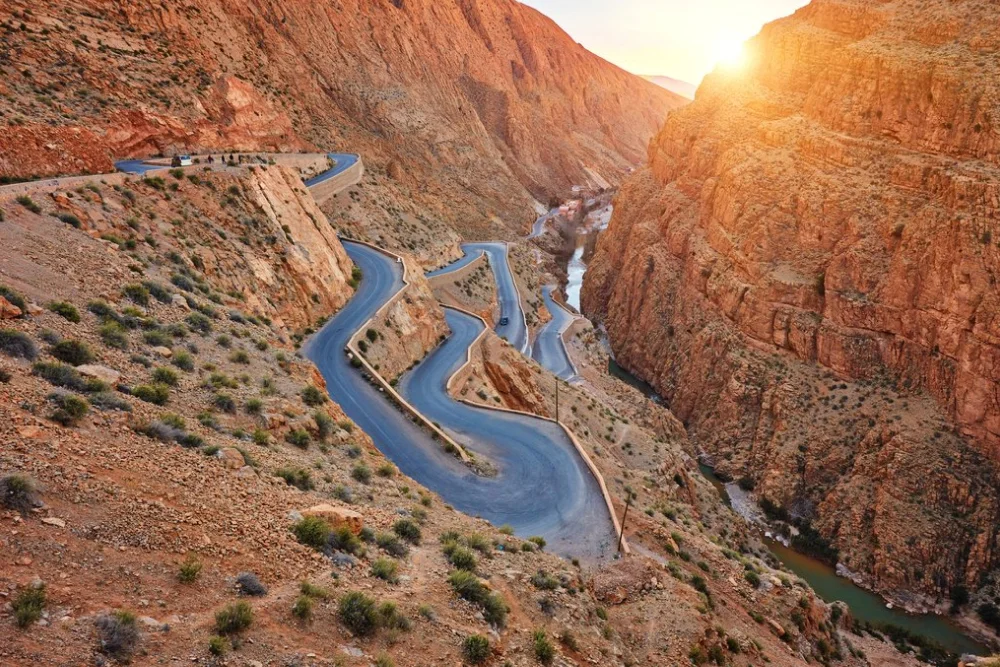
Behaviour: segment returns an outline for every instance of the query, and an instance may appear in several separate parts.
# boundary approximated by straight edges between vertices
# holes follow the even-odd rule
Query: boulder
[[[153,352],[161,357],[166,358],[170,358],[172,355],[172,350],[166,347],[160,346],[156,346],[151,348]]]
[[[183,295],[175,293],[171,297],[171,301],[173,305],[178,307],[186,311],[190,311],[190,307],[187,302]]]
[[[21,317],[23,313],[22,310],[13,304],[4,297],[0,296],[0,319],[13,319]]]
[[[215,456],[222,461],[226,468],[234,470],[239,470],[246,465],[243,454],[237,449],[232,447],[224,447],[217,452]]]
[[[84,364],[75,368],[80,374],[84,376],[98,379],[111,385],[117,384],[121,377],[121,373],[114,369],[102,365],[94,364]]]
[[[40,315],[45,312],[45,309],[35,303],[32,302],[27,304],[26,308],[29,315],[34,316]]]
[[[346,524],[355,535],[359,534],[363,526],[363,519],[362,515],[355,511],[349,509],[326,504],[320,504],[301,511],[302,516],[313,516],[325,519],[332,527],[336,528]]]

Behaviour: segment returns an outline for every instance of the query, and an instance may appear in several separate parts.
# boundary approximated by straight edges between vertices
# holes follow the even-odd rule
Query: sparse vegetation
[[[95,623],[98,631],[99,645],[101,652],[122,662],[128,662],[139,646],[140,636],[136,616],[128,611],[119,610],[98,617]]]
[[[292,528],[297,540],[304,545],[309,546],[317,550],[322,550],[327,544],[331,534],[331,529],[328,523],[322,518],[313,516],[307,516],[296,522]]]
[[[475,665],[484,663],[489,657],[491,652],[488,638],[482,635],[468,635],[463,641],[462,648],[463,659],[467,662]]]
[[[56,301],[48,303],[49,310],[59,315],[68,321],[74,323],[79,323],[81,320],[80,314],[77,308],[71,303],[64,301]]]
[[[11,329],[0,329],[0,351],[10,357],[34,360],[38,354],[36,346],[30,337],[26,333]]]
[[[42,616],[46,603],[46,595],[44,583],[25,587],[16,595],[11,603],[16,624],[20,628],[26,628],[39,620]]]
[[[251,626],[253,621],[254,615],[252,607],[246,602],[241,601],[234,603],[228,605],[216,613],[215,620],[215,630],[220,635],[228,635],[237,634],[245,630]]]

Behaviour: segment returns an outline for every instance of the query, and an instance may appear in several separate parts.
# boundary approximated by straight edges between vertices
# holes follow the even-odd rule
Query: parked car
[[[178,165],[184,167],[188,166],[192,166],[193,161],[190,155],[182,155],[179,157],[180,165]]]

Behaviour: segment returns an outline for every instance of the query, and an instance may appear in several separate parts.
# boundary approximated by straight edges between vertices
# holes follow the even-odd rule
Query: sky
[[[665,75],[697,85],[705,74],[712,70],[717,62],[733,55],[743,41],[755,35],[765,23],[788,14],[807,4],[807,0],[520,0],[552,18],[578,42],[591,51],[633,73],[643,75]]]

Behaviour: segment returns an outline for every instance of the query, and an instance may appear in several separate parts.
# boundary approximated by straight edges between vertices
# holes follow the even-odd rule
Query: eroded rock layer
[[[610,228],[600,242],[584,286],[583,308],[605,322],[617,359],[660,390],[724,473],[749,476],[760,494],[812,522],[839,550],[840,560],[878,589],[907,600],[906,591],[942,598],[960,584],[974,589],[997,564],[997,469],[1000,440],[1000,306],[997,214],[1000,206],[997,59],[1000,31],[996,6],[979,2],[817,0],[791,17],[771,23],[751,43],[751,62],[743,72],[718,71],[707,78],[691,106],[672,113],[649,149],[649,166],[621,191]]]

